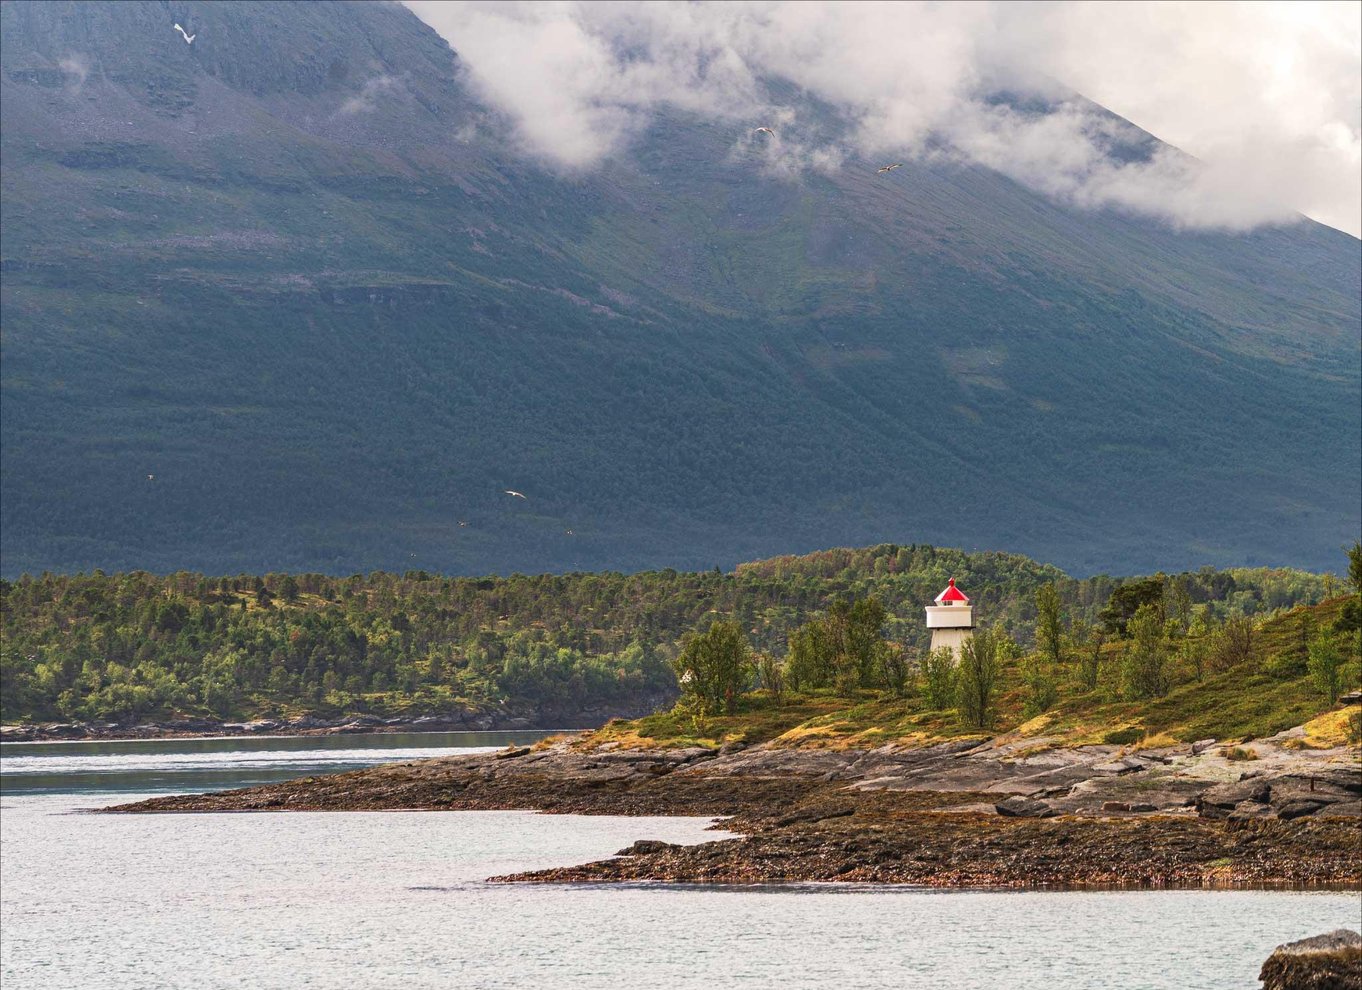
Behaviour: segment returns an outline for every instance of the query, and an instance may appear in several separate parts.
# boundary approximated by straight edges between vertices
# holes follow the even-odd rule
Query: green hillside
[[[1246,742],[1304,725],[1299,748],[1362,744],[1362,719],[1356,707],[1340,709],[1321,687],[1310,666],[1309,641],[1322,631],[1339,656],[1339,691],[1362,687],[1362,659],[1357,652],[1357,632],[1333,632],[1355,595],[1274,614],[1250,625],[1252,636],[1242,655],[1226,655],[1199,668],[1189,658],[1209,648],[1219,633],[1202,631],[1163,641],[1168,687],[1155,695],[1132,692],[1122,676],[1135,644],[1120,638],[1102,646],[1092,685],[1081,678],[1082,648],[1071,645],[1062,664],[1046,669],[1050,699],[1037,711],[1033,682],[1042,660],[1030,650],[1003,657],[985,725],[967,719],[954,698],[943,703],[933,699],[923,672],[914,673],[901,691],[786,690],[777,694],[760,687],[741,696],[733,711],[697,712],[687,703],[634,720],[617,719],[575,744],[587,749],[610,741],[640,748],[763,743],[802,748],[872,748],[893,742],[921,743],[987,733],[1035,738],[1035,747],[1101,744],[1158,746],[1212,739],[1227,743]],[[1252,745],[1234,750],[1231,759],[1256,759]]]
[[[1081,574],[1214,564],[1325,567],[1361,524],[1362,414],[1358,241],[1310,222],[1242,235],[1179,232],[1150,221],[1062,207],[988,170],[914,161],[888,179],[854,158],[840,172],[781,179],[734,155],[735,126],[673,114],[596,174],[556,176],[507,147],[504,123],[470,96],[446,44],[398,4],[304,4],[19,3],[0,3],[2,258],[0,565],[4,573],[90,570],[494,573],[726,566],[788,550],[892,541],[1014,548]],[[198,34],[190,47],[169,27],[177,18]],[[803,107],[806,117],[837,126],[827,108]]]
[[[0,583],[0,716],[7,722],[35,719],[138,719],[173,714],[238,718],[294,713],[410,715],[509,704],[521,710],[568,711],[602,708],[622,711],[669,705],[678,692],[671,664],[686,638],[721,620],[735,620],[756,652],[782,659],[794,630],[840,603],[875,598],[887,611],[880,633],[897,649],[912,651],[928,645],[922,610],[953,575],[978,603],[980,617],[1028,645],[1034,638],[1036,589],[1054,582],[1070,621],[1095,624],[1117,588],[1154,588],[1160,601],[1176,586],[1208,629],[1234,615],[1267,616],[1303,603],[1317,603],[1338,586],[1333,578],[1287,570],[1204,571],[1154,579],[1069,578],[1056,568],[1017,555],[884,545],[749,563],[729,572],[590,573],[457,579],[416,571],[333,578],[314,573],[211,577],[185,572],[158,577],[144,572],[30,577]]]

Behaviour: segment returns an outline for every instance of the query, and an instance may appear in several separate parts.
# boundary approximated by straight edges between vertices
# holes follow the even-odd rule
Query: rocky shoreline
[[[545,730],[583,729],[594,727],[613,717],[636,717],[651,710],[652,701],[635,709],[614,710],[575,710],[570,712],[498,710],[482,711],[472,709],[412,716],[383,717],[369,714],[347,715],[328,718],[309,714],[287,718],[264,718],[238,722],[196,718],[184,718],[137,722],[89,722],[16,724],[0,726],[0,742],[190,738],[237,736],[291,736],[365,733]]]
[[[685,847],[642,839],[611,860],[493,879],[523,882],[659,881],[725,883],[828,881],[966,887],[1282,886],[1332,889],[1362,884],[1362,770],[1357,751],[1293,749],[1291,733],[1253,743],[1258,758],[1248,766],[1211,744],[1129,752],[1113,746],[1055,748],[1042,738],[967,739],[925,746],[889,745],[872,750],[783,748],[769,745],[740,748],[627,749],[570,739],[489,754],[411,762],[220,793],[159,798],[110,809],[123,812],[535,809],[551,813],[722,816],[722,829],[742,836]]]

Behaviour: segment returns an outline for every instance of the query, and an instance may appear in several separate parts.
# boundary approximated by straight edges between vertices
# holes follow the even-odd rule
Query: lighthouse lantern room
[[[963,644],[972,638],[974,625],[970,599],[958,589],[952,576],[947,587],[935,600],[935,604],[926,607],[926,623],[931,632],[931,649],[950,648],[958,662]]]

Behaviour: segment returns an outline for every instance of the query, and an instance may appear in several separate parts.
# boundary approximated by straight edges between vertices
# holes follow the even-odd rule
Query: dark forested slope
[[[1151,221],[1060,206],[986,169],[914,162],[887,178],[854,158],[838,173],[778,179],[734,155],[735,127],[674,113],[598,173],[561,178],[513,154],[500,121],[469,94],[446,43],[397,4],[6,3],[0,4],[3,188],[0,536],[4,573],[85,567],[343,573],[380,567],[465,573],[716,565],[792,550],[889,539],[1017,548],[1079,573],[1255,563],[1324,567],[1360,525],[1359,242],[1311,222],[1241,235],[1179,232]],[[190,47],[170,27],[177,20],[198,35]]]

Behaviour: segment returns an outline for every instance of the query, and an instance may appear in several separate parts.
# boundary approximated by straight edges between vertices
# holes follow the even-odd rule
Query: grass
[[[1162,698],[1135,700],[1121,699],[1116,688],[1123,643],[1109,644],[1097,690],[1085,691],[1070,685],[1061,688],[1059,704],[1046,713],[1028,719],[1023,713],[1025,699],[1018,660],[1005,665],[1002,676],[992,731],[1038,738],[1038,744],[1103,744],[1149,748],[1212,738],[1223,741],[1228,759],[1255,760],[1255,752],[1236,745],[1302,724],[1307,732],[1297,745],[1323,748],[1356,742],[1350,710],[1332,707],[1304,673],[1282,678],[1262,673],[1266,658],[1296,647],[1306,615],[1322,628],[1336,620],[1345,598],[1336,598],[1317,606],[1302,607],[1270,617],[1256,628],[1251,659],[1197,680],[1191,667],[1174,666],[1174,687]],[[800,748],[869,748],[887,743],[923,743],[978,734],[962,723],[954,711],[929,710],[919,692],[902,699],[868,691],[849,697],[826,693],[787,694],[780,701],[761,691],[744,696],[733,714],[697,719],[679,709],[632,721],[616,720],[583,741],[585,745],[611,741],[631,746],[660,747],[766,742]],[[1344,675],[1349,688],[1360,680],[1355,660]]]

